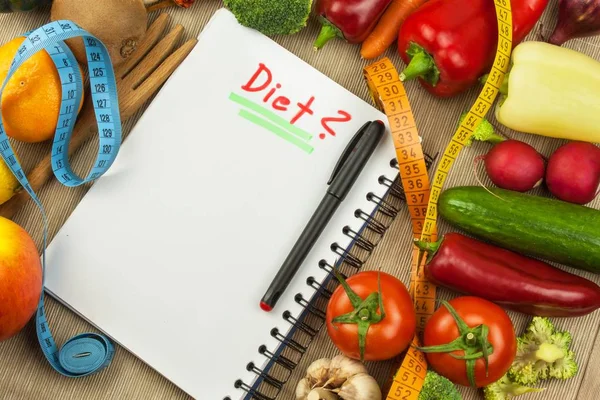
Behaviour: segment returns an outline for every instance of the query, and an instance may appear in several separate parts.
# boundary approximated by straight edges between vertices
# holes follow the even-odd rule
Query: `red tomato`
[[[385,316],[381,321],[370,324],[366,337],[364,356],[365,361],[385,360],[395,357],[407,348],[415,335],[416,325],[416,315],[411,298],[405,285],[398,279],[391,275],[382,272],[372,271],[366,271],[355,274],[347,279],[347,283],[355,294],[363,301],[371,294],[378,292],[378,273],[380,277],[381,291]],[[356,323],[346,323],[332,322],[333,318],[352,312],[355,308],[341,284],[334,292],[328,304],[326,315],[327,332],[338,349],[348,357],[356,359],[360,359],[358,327]],[[376,307],[376,314],[379,315],[381,310]]]
[[[469,296],[462,296],[447,302],[453,307],[469,328],[473,328],[484,323],[489,328],[488,341],[493,347],[493,353],[488,356],[489,366],[487,377],[484,358],[477,358],[475,365],[475,382],[477,387],[483,387],[500,379],[509,369],[515,357],[517,349],[517,343],[513,325],[511,320],[504,310],[496,304],[481,298]],[[425,325],[423,345],[425,347],[450,343],[460,336],[457,323],[446,307],[441,305]],[[458,350],[450,353],[426,353],[427,360],[433,369],[456,384],[471,386],[468,379],[465,360],[457,360],[449,354],[464,355],[464,351]]]

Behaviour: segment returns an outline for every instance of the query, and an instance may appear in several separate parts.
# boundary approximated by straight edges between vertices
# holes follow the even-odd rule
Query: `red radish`
[[[556,197],[564,201],[579,204],[585,204],[591,202],[597,195],[598,187],[600,183],[600,148],[591,143],[578,142],[570,142],[557,149],[551,156],[549,160],[546,175],[546,184],[550,192]]]
[[[516,140],[507,140],[495,145],[486,155],[477,157],[475,163],[483,159],[487,173],[493,183],[497,186],[504,189],[522,192],[525,192],[541,184],[544,177],[545,169],[545,162],[542,156],[531,146],[523,142]]]

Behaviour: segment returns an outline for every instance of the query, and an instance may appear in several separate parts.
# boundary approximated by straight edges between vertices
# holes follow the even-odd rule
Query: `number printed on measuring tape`
[[[116,81],[108,50],[101,41],[67,19],[49,23],[24,35],[25,39],[19,48],[10,66],[9,70],[0,90],[0,98],[8,81],[14,73],[22,64],[39,51],[46,51],[57,68],[62,88],[59,114],[51,151],[51,162],[53,173],[61,184],[70,187],[75,187],[99,178],[109,169],[116,157],[121,144],[121,121],[118,102]],[[35,318],[38,341],[45,356],[54,369],[65,376],[76,377],[93,374],[110,364],[114,353],[114,346],[105,336],[93,333],[80,334],[68,340],[59,351],[51,333],[45,313],[44,302],[44,291],[42,290]],[[69,144],[78,114],[83,92],[83,81],[77,61],[64,40],[81,36],[86,50],[92,100],[99,134],[99,149],[93,165],[87,177],[81,178],[72,171],[68,157]],[[0,154],[5,162],[38,207],[42,215],[43,223],[43,240],[42,257],[43,279],[46,271],[45,253],[48,229],[47,217],[41,202],[35,193],[15,155],[1,120],[0,121]]]
[[[386,398],[388,400],[418,400],[421,390],[423,386],[427,371],[427,365],[425,357],[423,353],[417,349],[419,342],[418,338],[415,336],[400,367],[395,374],[390,388]]]

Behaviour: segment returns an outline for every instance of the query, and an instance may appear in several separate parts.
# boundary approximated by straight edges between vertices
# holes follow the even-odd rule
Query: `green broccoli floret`
[[[462,398],[459,392],[455,386],[451,381],[431,370],[428,369],[422,389],[417,400],[461,400]]]
[[[240,24],[253,29],[257,30],[266,35],[288,35],[296,33],[305,27],[311,11],[313,0],[224,0],[223,5],[233,13]]]
[[[486,141],[495,144],[505,141],[506,139],[496,133],[492,124],[488,120],[484,118],[481,122],[476,128],[475,131],[468,141],[465,144],[466,147],[470,147],[474,140],[481,141]],[[468,112],[463,112],[458,122],[458,127],[462,123]]]
[[[577,374],[578,370],[578,366],[576,362],[574,352],[569,350],[565,356],[565,357],[556,360],[550,369],[549,376],[552,378],[564,380],[571,378]]]
[[[504,375],[501,379],[483,388],[484,400],[509,400],[513,398],[527,393],[544,391],[546,388],[534,388],[526,386],[513,382],[509,379],[508,375]]]
[[[561,379],[567,379],[575,376],[578,370],[574,352],[570,351],[571,337],[570,332],[556,332],[554,326],[547,317],[539,317],[535,316],[523,334],[517,338],[517,354],[508,374],[512,381],[525,385],[535,384],[540,380],[552,378]]]

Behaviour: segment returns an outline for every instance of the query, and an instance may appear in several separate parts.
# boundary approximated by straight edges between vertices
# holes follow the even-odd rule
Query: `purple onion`
[[[548,40],[548,42],[559,46],[571,39],[585,37],[594,36],[600,34],[600,0],[559,0],[559,10],[558,21],[553,33]]]

